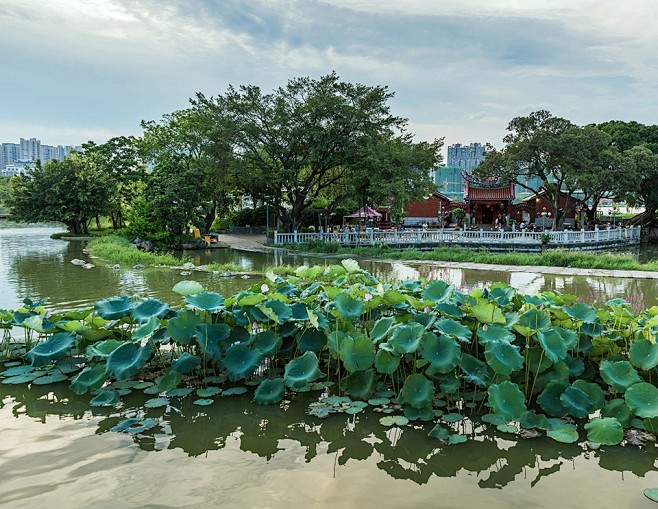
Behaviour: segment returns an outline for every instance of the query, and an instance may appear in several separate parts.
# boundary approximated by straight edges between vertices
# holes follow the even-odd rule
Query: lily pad
[[[603,360],[600,364],[600,373],[605,382],[612,386],[613,389],[618,392],[625,392],[631,385],[641,382],[641,378],[630,362],[626,361],[615,361]]]
[[[629,407],[634,411],[637,416],[647,418],[658,417],[658,388],[651,384],[645,382],[641,382],[633,385],[627,389],[624,398]]]
[[[73,346],[74,340],[73,334],[66,332],[59,332],[54,334],[47,340],[37,345],[28,352],[24,357],[35,367],[39,367],[47,365],[56,360],[64,357],[70,352]]]
[[[489,396],[488,400],[496,414],[500,415],[508,421],[518,420],[527,410],[525,403],[525,398],[523,393],[520,389],[517,384],[509,381],[505,381],[499,384],[495,384],[490,386],[487,391]]]
[[[118,393],[115,389],[111,388],[104,388],[93,398],[90,400],[89,405],[93,407],[104,407],[115,406],[121,402],[120,397]]]
[[[363,371],[369,369],[373,364],[375,357],[375,344],[366,336],[361,334],[354,337],[348,336],[341,342],[339,354],[345,368],[350,374],[356,371]]]
[[[193,402],[194,405],[201,406],[208,406],[214,403],[214,399],[205,398],[201,398],[203,399],[198,399],[194,401]]]
[[[301,388],[307,384],[317,379],[321,374],[318,367],[319,363],[316,355],[312,352],[308,351],[301,356],[292,360],[285,365],[284,380],[287,386],[294,389]]]
[[[267,379],[262,381],[256,389],[255,391],[253,400],[258,404],[267,405],[279,403],[284,398],[285,392],[285,384],[283,378],[279,378],[275,379]]]
[[[629,351],[629,359],[635,366],[643,370],[650,370],[658,365],[658,343],[652,343],[644,338],[633,342]]]
[[[391,426],[403,426],[409,423],[409,420],[403,416],[398,415],[394,416],[386,416],[379,419],[380,424],[388,427]]]
[[[401,399],[406,403],[415,408],[422,408],[429,405],[434,397],[435,389],[434,384],[423,375],[418,373],[408,376],[400,392]]]
[[[341,292],[334,299],[335,304],[340,316],[346,320],[353,320],[359,317],[363,314],[365,303],[355,299],[345,292]]]
[[[131,311],[132,303],[131,298],[124,296],[119,297],[113,297],[96,301],[94,307],[100,317],[106,320],[118,320],[129,315]]]
[[[618,445],[624,439],[624,431],[621,424],[616,418],[609,417],[607,418],[596,418],[585,424],[584,427],[587,432],[587,439],[594,442],[604,445]]]
[[[169,403],[169,399],[165,397],[160,397],[156,398],[152,398],[144,402],[144,407],[147,408],[158,408],[167,406]]]
[[[180,295],[185,296],[199,293],[204,290],[203,286],[197,281],[184,280],[177,283],[172,289],[172,291]]]
[[[158,425],[158,421],[154,419],[130,418],[121,422],[117,425],[112,428],[111,427],[111,431],[118,432],[126,432],[132,434],[136,434],[141,433],[150,429]]]
[[[245,387],[231,387],[233,388],[226,389],[221,393],[222,397],[227,396],[240,395],[244,394],[249,390]]]

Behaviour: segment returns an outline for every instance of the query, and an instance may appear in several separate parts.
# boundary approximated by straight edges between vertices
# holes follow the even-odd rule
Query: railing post
[[[399,232],[397,228],[394,231],[394,240],[396,244],[399,244]]]
[[[421,230],[419,227],[417,230],[417,238],[416,243],[419,244],[421,243]]]
[[[484,229],[480,228],[479,233],[479,238],[481,244],[483,240],[483,230]]]
[[[278,233],[275,229],[274,234],[274,243],[275,245],[278,244]]]
[[[609,225],[607,228],[607,240],[610,240],[611,238],[611,229]]]
[[[440,230],[439,240],[442,245],[444,241],[444,231],[443,226]]]
[[[374,232],[371,228],[370,233],[370,244],[373,245],[374,245]]]
[[[600,240],[600,232],[598,226],[595,226],[595,242],[597,242],[597,244]]]
[[[584,243],[585,243],[585,230],[582,226],[581,228],[581,242]]]
[[[323,230],[322,227],[320,227],[319,232],[319,240],[322,241],[324,240]]]
[[[293,235],[293,237],[294,243],[298,243],[298,234],[297,230],[294,230]]]

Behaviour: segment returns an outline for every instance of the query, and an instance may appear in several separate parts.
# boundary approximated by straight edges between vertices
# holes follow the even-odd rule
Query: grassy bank
[[[396,249],[385,246],[380,246],[349,248],[344,248],[335,243],[312,242],[303,244],[291,244],[282,246],[289,250],[327,254],[339,254],[400,260],[419,260],[478,263],[500,265],[518,265],[568,267],[587,269],[631,270],[658,271],[658,260],[647,263],[640,263],[630,254],[615,254],[589,253],[561,250],[548,250],[541,254],[512,252],[508,253],[494,253],[481,249],[476,250],[458,247],[444,248],[439,248],[429,251],[423,251],[416,249]]]
[[[190,260],[178,258],[169,253],[162,254],[149,252],[140,251],[126,239],[122,237],[113,235],[92,239],[86,247],[92,255],[112,263],[127,265],[135,265],[140,264],[145,266],[150,265],[179,266]]]

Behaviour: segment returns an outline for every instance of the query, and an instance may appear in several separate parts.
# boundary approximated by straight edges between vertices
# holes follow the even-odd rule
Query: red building
[[[405,217],[404,224],[410,226],[418,226],[424,223],[431,227],[436,227],[440,225],[441,219],[445,217],[447,211],[451,210],[451,199],[436,190],[428,199],[420,201],[413,201],[409,203],[405,209]]]

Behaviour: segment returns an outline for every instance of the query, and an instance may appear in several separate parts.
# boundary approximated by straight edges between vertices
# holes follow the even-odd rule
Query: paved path
[[[625,278],[648,279],[658,280],[658,271],[639,271],[596,269],[586,269],[566,267],[532,266],[503,265],[461,262],[431,261],[417,261],[417,263],[428,263],[442,267],[477,270],[533,273],[588,276]],[[275,248],[265,245],[265,235],[244,235],[220,234],[220,243],[234,249],[255,252],[270,252],[279,248]],[[403,260],[407,262],[415,262],[412,260]],[[394,260],[398,263],[402,260]]]

